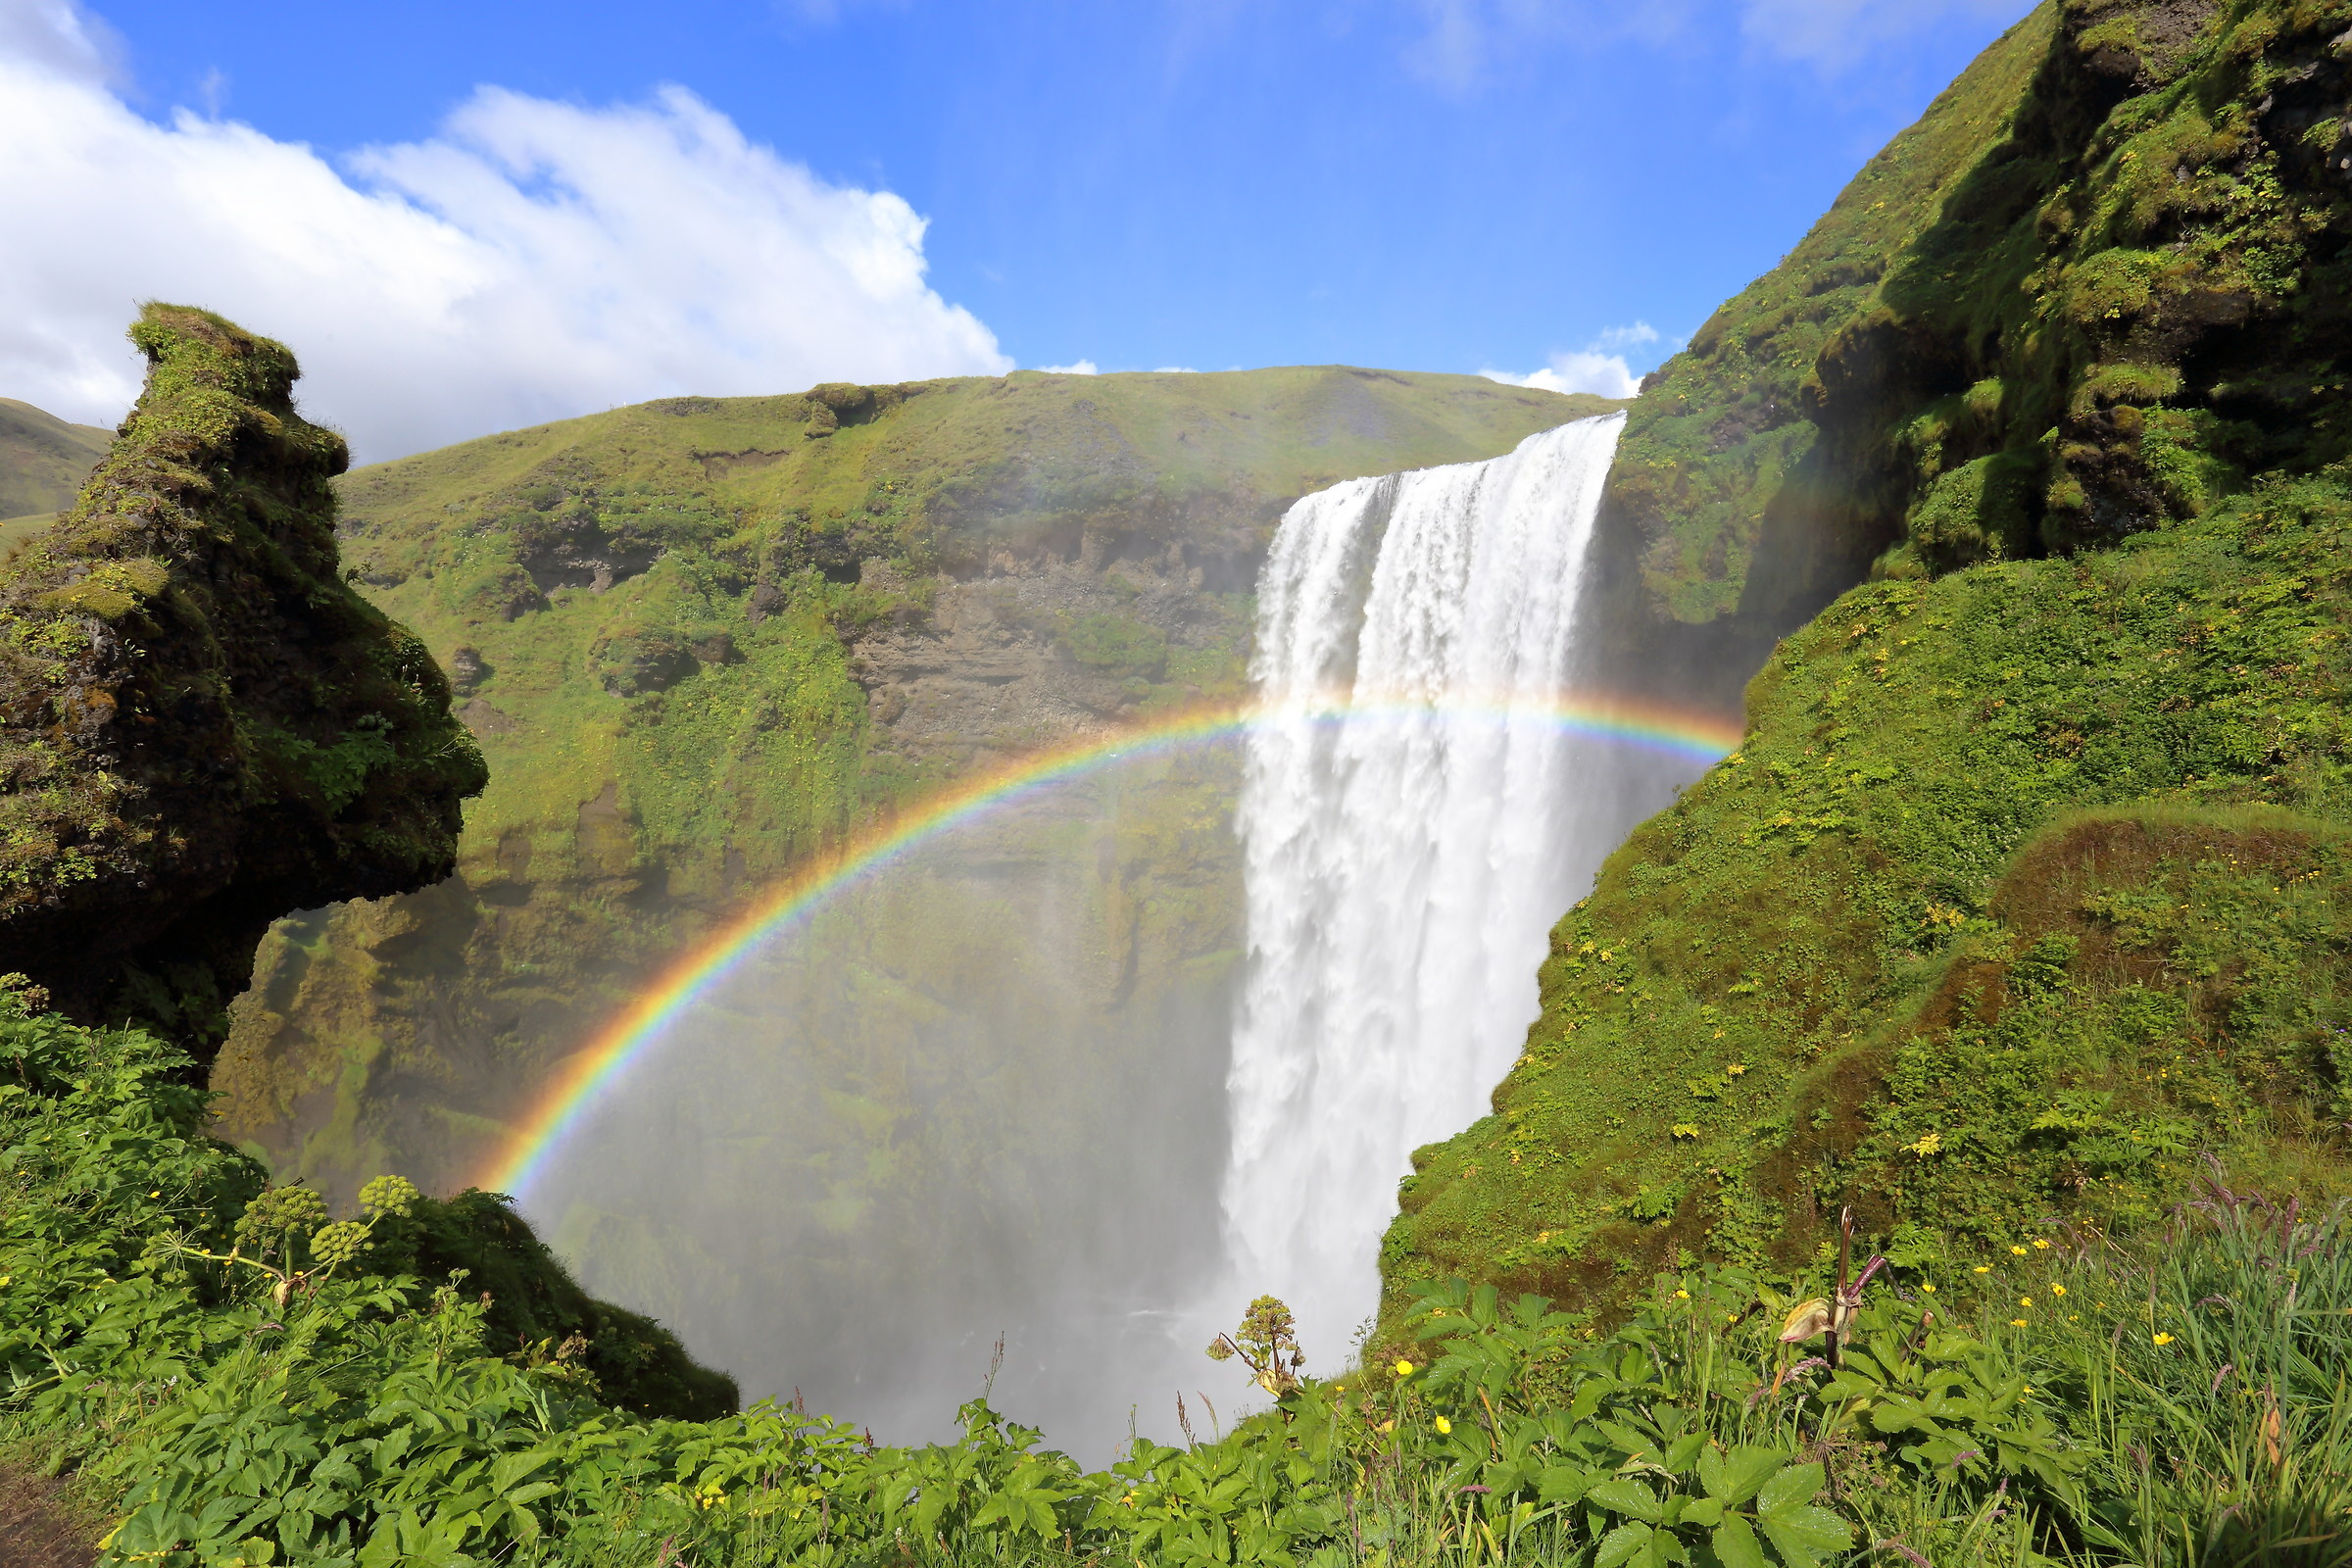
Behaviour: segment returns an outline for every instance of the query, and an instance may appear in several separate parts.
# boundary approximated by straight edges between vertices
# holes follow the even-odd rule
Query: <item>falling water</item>
[[[1569,683],[1581,578],[1622,415],[1541,432],[1502,459],[1344,483],[1298,502],[1284,517],[1260,579],[1254,680],[1265,716],[1249,738],[1238,822],[1246,857],[1248,962],[1228,1079],[1232,1138],[1221,1201],[1237,1289],[1280,1295],[1294,1307],[1321,1365],[1378,1303],[1377,1247],[1412,1151],[1476,1119],[1539,1011],[1537,977],[1548,935],[1595,855],[1581,839],[1573,752],[1543,716]],[[1325,716],[1341,701],[1372,711],[1335,721]]]

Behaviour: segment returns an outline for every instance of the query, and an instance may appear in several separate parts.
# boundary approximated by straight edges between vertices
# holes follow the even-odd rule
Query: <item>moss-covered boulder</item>
[[[419,888],[446,875],[454,862],[462,801],[483,787],[484,766],[466,732],[449,715],[449,685],[423,645],[352,591],[340,572],[330,480],[348,466],[344,439],[295,412],[291,353],[204,311],[151,304],[130,332],[151,366],[142,397],[74,509],[0,570],[0,969],[29,975],[70,1014],[87,1020],[145,1020],[207,1054],[225,1027],[221,1004],[247,984],[255,949],[269,922],[289,910]]]

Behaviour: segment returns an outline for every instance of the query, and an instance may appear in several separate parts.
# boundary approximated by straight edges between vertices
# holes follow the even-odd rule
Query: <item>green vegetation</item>
[[[369,1183],[352,1220],[202,1135],[203,1096],[185,1086],[186,1057],[143,1033],[85,1030],[0,999],[0,1150],[11,1199],[1,1215],[0,1444],[18,1462],[64,1469],[110,1564],[1167,1562],[1300,1564],[1809,1564],[1906,1553],[1913,1562],[2203,1564],[2343,1561],[2352,1512],[2352,1406],[2340,1375],[2352,1346],[2352,1265],[2340,1212],[2306,1217],[2207,1183],[2163,1236],[2121,1246],[2092,1229],[2009,1232],[1997,1265],[1835,1269],[1827,1256],[1783,1276],[1716,1266],[1647,1280],[1617,1328],[1454,1283],[1427,1291],[1397,1319],[1395,1360],[1320,1382],[1295,1376],[1282,1304],[1264,1300],[1219,1345],[1282,1394],[1275,1407],[1180,1447],[1142,1442],[1108,1470],[1088,1473],[975,1398],[960,1443],[914,1450],[876,1446],[852,1427],[767,1404],[741,1415],[677,1420],[708,1393],[661,1331],[622,1317],[574,1328],[540,1305],[567,1282],[477,1198],[437,1205],[395,1179]],[[1828,1344],[1824,1298],[1851,1302]]]
[[[1883,544],[1860,537],[1839,475],[1827,470],[1805,390],[1825,346],[1879,304],[1889,271],[1938,218],[1952,192],[2000,140],[2052,43],[2056,7],[2047,3],[2001,37],[1904,132],[1868,163],[1785,262],[1720,308],[1681,352],[1650,377],[1631,413],[1610,482],[1606,526],[1625,592],[1617,613],[1651,620],[1637,636],[1658,638],[1657,622],[1753,621],[1766,641],[1800,622],[1854,580]]]
[[[453,859],[462,799],[482,785],[481,760],[448,711],[448,685],[423,647],[341,581],[330,481],[347,462],[342,437],[299,418],[290,400],[297,369],[287,350],[198,310],[151,304],[129,333],[150,364],[142,397],[73,510],[0,565],[0,930],[12,965],[30,972],[76,1017],[142,1017],[208,1051],[226,1029],[221,1004],[243,987],[267,922],[285,908],[406,891],[445,876]]]
[[[2345,850],[2352,501],[2335,398],[2344,182],[2313,157],[2315,116],[2352,91],[2337,38],[2352,19],[2343,4],[2069,2],[2021,24],[1887,159],[1999,78],[2019,90],[1977,159],[1892,259],[1869,305],[1826,337],[1805,385],[1812,471],[1880,561],[1875,574],[1783,643],[1748,689],[1746,743],[1608,862],[1592,895],[1556,929],[1538,1022],[1489,1119],[1419,1155],[1385,1251],[1394,1313],[1420,1281],[1462,1273],[1606,1308],[1684,1255],[1788,1267],[1812,1246],[1824,1214],[1849,1202],[1900,1261],[1971,1258],[2024,1216],[2066,1215],[2121,1226],[2152,1221],[2208,1150],[2264,1184],[2316,1197],[2348,1190]],[[1699,360],[1669,372],[1666,391],[1723,362],[1703,333]]]
[[[112,444],[113,432],[96,427],[70,423],[19,400],[0,397],[0,556],[6,556],[58,513],[70,508],[82,485]]]

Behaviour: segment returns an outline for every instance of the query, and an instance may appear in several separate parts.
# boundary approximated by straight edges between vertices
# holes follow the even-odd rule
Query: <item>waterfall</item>
[[[1285,1298],[1327,1373],[1347,1336],[1378,1307],[1377,1249],[1414,1148],[1459,1131],[1481,1114],[1539,1010],[1537,969],[1592,852],[1577,844],[1574,756],[1551,719],[1576,658],[1574,616],[1599,499],[1624,418],[1621,414],[1542,432],[1499,459],[1345,483],[1301,500],[1284,515],[1260,579],[1253,678],[1262,716],[1248,739],[1238,823],[1245,851],[1249,957],[1227,1078],[1232,1141],[1221,1198],[1234,1288]]]

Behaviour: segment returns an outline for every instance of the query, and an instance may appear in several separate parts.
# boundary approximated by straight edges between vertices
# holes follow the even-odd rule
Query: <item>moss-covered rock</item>
[[[1868,163],[1784,262],[1715,312],[1681,352],[1648,377],[1629,418],[1606,495],[1597,543],[1596,596],[1620,684],[1712,693],[1730,704],[1770,646],[1859,578],[1886,542],[1858,514],[1824,454],[1805,394],[1822,353],[1850,323],[1878,309],[1888,277],[1943,211],[1948,198],[2003,138],[2054,32],[2054,10],[2046,4],[1998,39],[1904,132]]]
[[[246,985],[256,946],[270,921],[290,909],[406,891],[440,879],[454,862],[462,801],[484,784],[482,760],[448,709],[448,684],[424,646],[355,593],[340,577],[331,480],[348,464],[343,438],[299,416],[290,398],[297,368],[288,350],[199,310],[152,304],[130,333],[151,367],[143,395],[74,508],[0,570],[0,968],[28,974],[76,1018],[148,1021],[208,1055],[226,1026],[221,1004]]]

